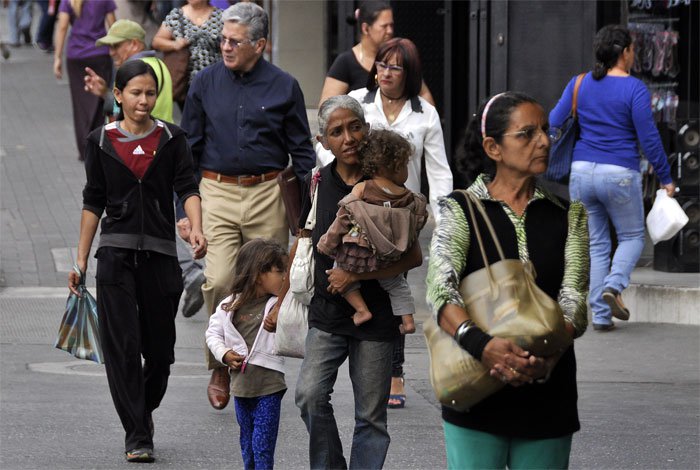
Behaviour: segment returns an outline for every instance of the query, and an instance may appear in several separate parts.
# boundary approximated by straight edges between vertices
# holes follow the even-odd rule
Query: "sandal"
[[[404,393],[390,394],[387,403],[387,407],[394,409],[405,408],[406,396],[405,391]],[[395,379],[399,379],[403,389],[404,381],[403,377],[392,377],[392,381]]]
[[[387,403],[387,407],[394,409],[404,408],[405,406],[406,394],[393,394],[390,395]]]

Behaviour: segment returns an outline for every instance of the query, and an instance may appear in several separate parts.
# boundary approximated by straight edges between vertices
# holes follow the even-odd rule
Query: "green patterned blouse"
[[[440,200],[440,224],[436,227],[431,241],[428,271],[426,300],[437,321],[437,314],[445,304],[454,304],[464,308],[464,303],[459,292],[460,274],[464,268],[470,240],[470,229],[463,211],[458,202],[451,198],[447,197]],[[568,232],[565,247],[565,264],[563,281],[557,299],[564,313],[565,319],[573,325],[576,337],[582,335],[587,327],[587,297],[589,285],[589,241],[586,210],[580,201],[571,201],[568,212]],[[515,228],[518,244],[519,258],[524,261],[529,260],[525,227],[527,210],[519,217],[504,201],[499,201]],[[494,200],[488,192],[487,185],[490,181],[488,175],[483,174],[467,189],[481,200]],[[537,186],[529,204],[534,200],[545,198],[562,207],[561,202],[544,189]]]

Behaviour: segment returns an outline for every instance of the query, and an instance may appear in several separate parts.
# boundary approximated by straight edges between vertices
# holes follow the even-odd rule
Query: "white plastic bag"
[[[301,304],[290,290],[285,296],[280,307],[278,315],[275,337],[275,345],[276,353],[281,356],[300,358],[304,358],[305,348],[305,342],[308,330],[308,306]]]
[[[661,241],[668,240],[674,236],[688,223],[689,219],[677,201],[673,198],[668,196],[665,189],[658,189],[654,203],[646,219],[647,228],[652,242],[656,244]]]

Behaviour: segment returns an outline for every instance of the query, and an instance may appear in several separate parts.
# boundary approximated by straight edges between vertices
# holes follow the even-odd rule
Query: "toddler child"
[[[419,232],[427,221],[426,198],[405,188],[404,184],[408,176],[408,163],[412,150],[411,143],[393,131],[380,129],[371,131],[368,137],[358,149],[363,171],[366,177],[370,178],[355,185],[351,193],[340,201],[336,219],[319,241],[316,250],[334,258],[336,266],[347,271],[359,273],[376,271],[395,263],[417,240]],[[400,328],[403,335],[415,332],[413,316],[415,308],[408,283],[403,274],[392,278],[377,281],[389,294],[394,315],[401,316],[402,323]],[[372,316],[359,290],[359,284],[354,284],[342,295],[355,310],[352,321],[358,326],[370,320]]]

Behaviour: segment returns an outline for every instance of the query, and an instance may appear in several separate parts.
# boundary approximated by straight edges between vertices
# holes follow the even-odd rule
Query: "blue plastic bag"
[[[80,293],[80,297],[71,293],[67,299],[65,311],[59,330],[55,347],[65,351],[80,359],[90,360],[100,364],[105,363],[100,342],[98,317],[96,301],[84,285],[84,274],[74,267],[76,271],[80,273],[80,282],[77,289]]]

